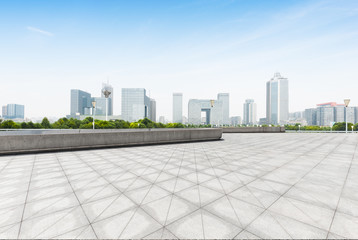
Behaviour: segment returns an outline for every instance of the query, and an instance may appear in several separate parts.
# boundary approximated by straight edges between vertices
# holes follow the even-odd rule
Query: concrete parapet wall
[[[163,129],[129,130],[97,130],[88,130],[83,132],[73,131],[67,131],[62,133],[46,132],[39,134],[26,134],[20,135],[18,134],[0,135],[0,155],[9,154],[23,153],[70,150],[89,149],[97,148],[123,146],[127,146],[153,144],[172,143],[199,141],[219,140],[222,136],[222,128],[215,128],[201,129]]]
[[[234,127],[230,128],[223,128],[223,133],[281,133],[285,132],[285,127],[235,127],[237,128]]]

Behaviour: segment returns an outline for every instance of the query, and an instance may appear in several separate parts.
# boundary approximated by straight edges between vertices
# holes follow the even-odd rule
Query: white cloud
[[[39,29],[34,27],[29,26],[26,28],[30,31],[40,33],[44,35],[50,36],[50,37],[54,36],[54,34],[50,32]]]

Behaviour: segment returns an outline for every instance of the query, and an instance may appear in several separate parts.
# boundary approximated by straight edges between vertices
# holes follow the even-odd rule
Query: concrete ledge
[[[223,133],[284,133],[285,131],[285,127],[235,127],[237,128],[231,127],[233,128],[223,128]]]
[[[7,135],[0,135],[0,155],[11,154],[44,152],[87,149],[111,147],[128,146],[154,144],[174,143],[200,141],[220,140],[222,136],[222,128],[213,128],[199,129],[165,129],[125,130],[87,130],[83,132],[78,132],[78,130],[72,130],[60,133],[51,131],[34,134],[25,133],[20,136],[18,131],[16,134],[10,133]]]

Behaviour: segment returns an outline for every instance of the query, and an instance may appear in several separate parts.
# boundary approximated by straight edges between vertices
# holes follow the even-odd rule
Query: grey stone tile
[[[331,220],[334,214],[334,211],[330,209],[324,208],[297,200],[283,197],[282,197],[270,207],[269,210],[274,212],[285,216],[299,221],[324,230],[328,231],[331,223]]]
[[[0,227],[0,239],[16,239],[18,238],[19,226],[20,228],[20,223],[18,223],[14,224],[8,225],[4,227]]]
[[[224,134],[225,141],[178,144],[125,148],[120,148],[0,157],[0,216],[0,237],[16,238],[20,228],[20,238],[122,238],[126,237],[151,238],[335,238],[356,238],[358,190],[358,159],[355,148],[358,140],[354,135],[310,134]],[[337,211],[329,233],[327,231],[337,206]],[[347,172],[352,162],[348,178]],[[78,203],[77,196],[83,206]]]
[[[23,221],[21,227],[20,238],[38,238],[45,239],[55,237],[69,231],[89,224],[85,216],[82,211],[81,207],[74,207],[76,208],[68,209],[63,211],[51,213],[51,214],[35,218],[33,218]]]
[[[333,220],[330,232],[334,234],[337,234],[346,238],[354,239],[357,238],[358,234],[358,218],[348,215],[342,213],[336,212],[335,216]]]
[[[119,237],[128,223],[131,219],[135,212],[135,209],[130,209],[130,210],[102,220],[94,223],[92,224],[93,228],[96,233],[98,238],[101,239],[115,239],[119,238]],[[136,232],[138,231],[133,231]]]
[[[137,239],[142,238],[146,236],[154,230],[158,230],[163,227],[149,215],[142,210],[143,209],[138,209],[135,213],[134,215],[119,237],[119,238],[124,239]]]
[[[204,232],[202,218],[201,210],[197,210],[191,214],[184,217],[165,227],[167,228],[167,229],[180,239],[204,239]]]

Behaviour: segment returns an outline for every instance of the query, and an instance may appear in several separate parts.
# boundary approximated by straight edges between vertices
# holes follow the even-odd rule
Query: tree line
[[[52,123],[45,117],[40,123],[26,122],[15,122],[11,120],[0,120],[0,129],[93,129],[93,117],[88,117],[83,120],[80,120],[72,118],[59,118],[56,122]],[[118,129],[141,128],[198,128],[196,127],[202,128],[211,127],[211,125],[197,125],[177,123],[168,123],[166,124],[154,122],[147,118],[139,120],[135,122],[130,122],[122,120],[110,120],[108,121],[95,119],[95,129]]]
[[[337,122],[332,127],[323,126],[325,127],[319,126],[303,126],[299,127],[300,124],[290,125],[285,125],[285,129],[288,130],[294,130],[299,131],[297,130],[308,131],[345,131],[346,129],[346,123],[344,122]],[[352,125],[354,131],[358,131],[358,124],[348,123],[348,131],[351,131],[352,129]]]

